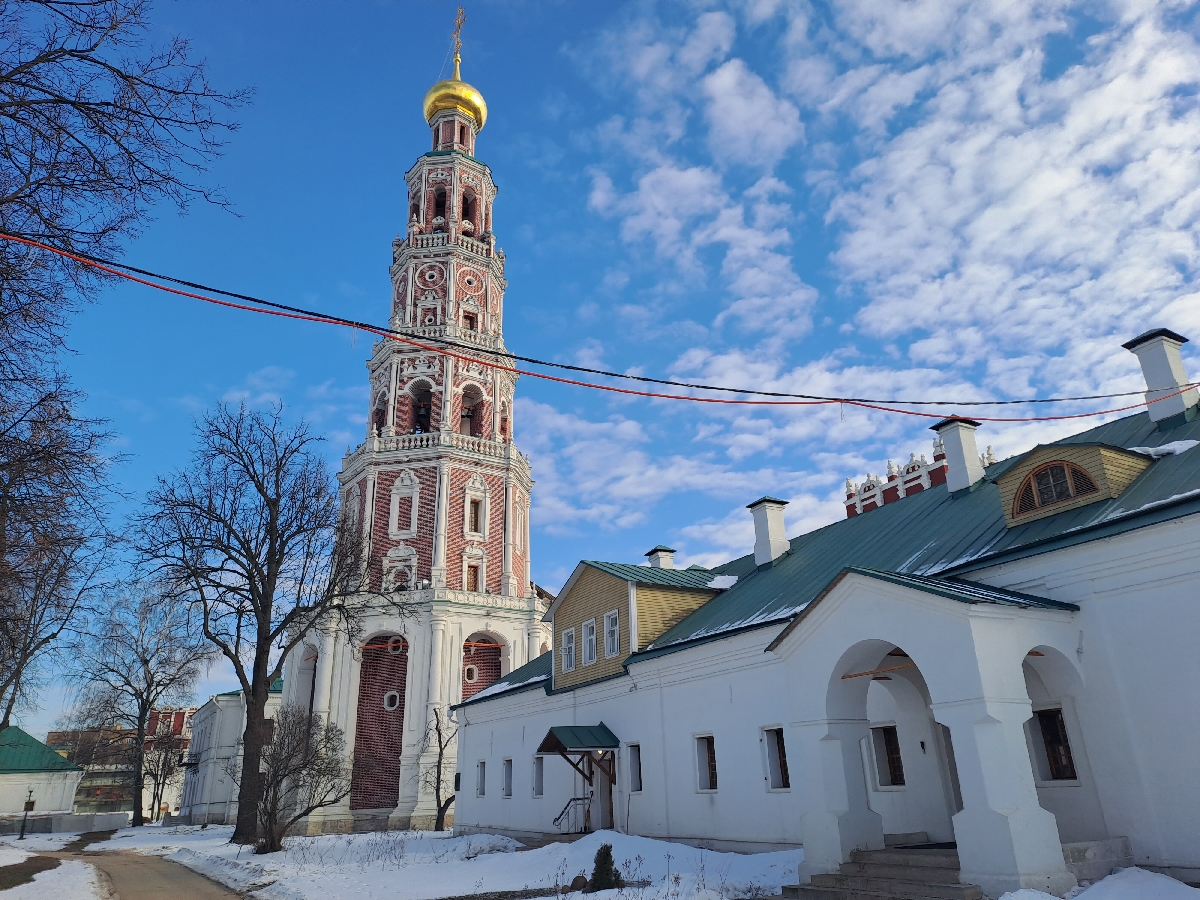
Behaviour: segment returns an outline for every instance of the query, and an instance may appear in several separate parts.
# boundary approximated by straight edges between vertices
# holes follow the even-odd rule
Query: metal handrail
[[[574,808],[577,805],[585,805],[591,798],[586,796],[584,797],[574,797],[570,799],[559,814],[553,821],[553,825],[561,830],[563,821]]]

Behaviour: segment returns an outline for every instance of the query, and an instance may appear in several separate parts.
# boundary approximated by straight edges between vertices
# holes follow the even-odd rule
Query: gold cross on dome
[[[452,35],[455,45],[455,57],[457,62],[459,58],[461,49],[461,31],[462,27],[465,22],[465,7],[459,6],[455,22],[455,27]]]

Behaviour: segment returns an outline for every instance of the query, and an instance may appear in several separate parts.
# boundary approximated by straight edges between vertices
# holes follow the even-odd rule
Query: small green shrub
[[[596,891],[620,888],[625,885],[621,873],[614,863],[611,844],[606,843],[600,846],[594,858],[594,867],[589,887],[592,892]]]

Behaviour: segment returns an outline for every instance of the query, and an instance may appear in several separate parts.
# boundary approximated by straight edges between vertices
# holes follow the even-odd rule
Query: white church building
[[[766,496],[750,505],[756,526],[753,552],[713,569],[673,569],[670,548],[656,547],[647,566],[583,560],[546,613],[554,648],[457,706],[459,786],[455,829],[532,836],[605,828],[717,848],[752,850],[804,846],[804,862],[790,897],[841,898],[866,889],[880,896],[992,897],[1026,886],[1062,895],[1076,883],[1133,864],[1200,882],[1200,653],[1200,415],[1181,362],[1181,335],[1156,329],[1124,345],[1139,357],[1146,380],[1148,409],[1002,461],[978,453],[975,422],[955,417],[935,425],[934,458],[848,488],[847,519],[790,539],[784,535],[784,502]]]

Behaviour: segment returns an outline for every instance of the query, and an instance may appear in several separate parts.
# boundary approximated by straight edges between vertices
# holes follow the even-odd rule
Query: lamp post
[[[32,800],[33,788],[28,788],[28,797],[24,804],[24,812],[19,835],[18,840],[25,840],[25,835],[28,816],[30,811],[34,810],[35,801]]]

